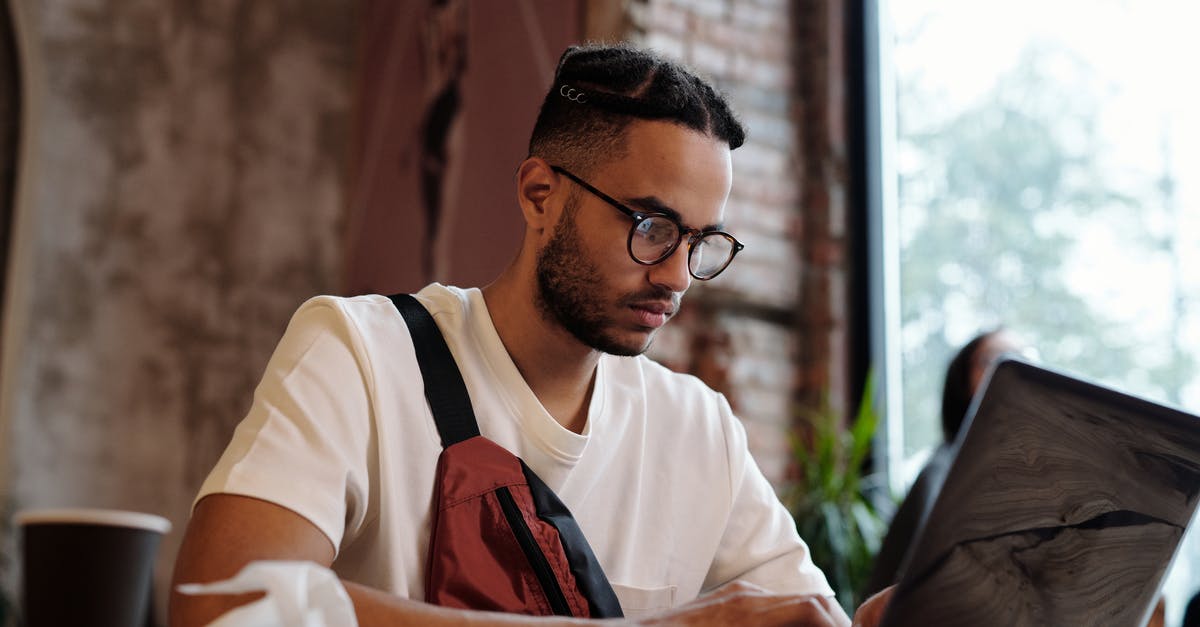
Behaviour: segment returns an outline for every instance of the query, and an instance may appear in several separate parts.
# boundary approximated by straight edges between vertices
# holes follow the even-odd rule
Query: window
[[[1002,324],[1027,340],[1044,362],[1153,399],[1200,412],[1200,81],[1193,80],[1200,44],[1191,31],[1200,19],[1200,4],[1163,0],[959,2],[948,0],[905,0],[880,7],[880,88],[883,209],[882,251],[887,307],[885,374],[889,391],[888,464],[894,486],[902,489],[921,467],[923,454],[940,441],[940,394],[945,366],[955,350],[977,333]],[[1200,585],[1200,533],[1192,533],[1167,582],[1169,624],[1178,622],[1188,600]]]

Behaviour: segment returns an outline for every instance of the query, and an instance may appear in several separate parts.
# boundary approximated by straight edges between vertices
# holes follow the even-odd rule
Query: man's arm
[[[186,532],[176,563],[173,577],[169,613],[171,627],[188,627],[205,625],[231,609],[258,599],[262,594],[189,596],[174,590],[179,584],[217,581],[232,577],[247,563],[257,560],[292,560],[311,561],[328,568],[333,561],[334,549],[326,536],[307,519],[284,507],[254,498],[225,494],[213,494],[202,499],[196,506]],[[389,625],[511,625],[528,623],[527,617],[491,613],[458,611],[409,600],[350,582],[342,582],[354,604],[360,626]]]
[[[257,560],[294,560],[311,561],[326,567],[332,564],[334,550],[326,536],[307,519],[284,507],[254,498],[225,494],[213,494],[202,499],[197,505],[190,520],[174,570],[169,612],[171,627],[188,627],[205,625],[231,609],[258,599],[261,594],[191,596],[178,593],[175,589],[179,584],[217,581],[232,577],[247,563]],[[354,605],[360,626],[389,625],[527,625],[529,617],[494,613],[461,611],[409,600],[344,580],[344,585]],[[564,619],[545,622],[562,625],[583,622]]]
[[[322,532],[305,518],[281,506],[254,498],[225,494],[213,494],[202,499],[195,507],[176,561],[171,588],[169,614],[171,627],[205,625],[230,609],[259,598],[262,594],[188,596],[175,591],[178,585],[186,583],[205,583],[231,578],[247,563],[257,560],[298,560],[311,561],[327,567],[333,562],[334,548]]]
[[[188,596],[174,590],[179,584],[217,581],[232,577],[247,563],[257,560],[294,560],[311,561],[329,568],[334,556],[334,549],[325,535],[307,519],[284,507],[254,498],[225,494],[213,494],[202,499],[195,508],[177,559],[173,577],[169,611],[171,627],[188,627],[205,625],[233,608],[256,600],[261,594]],[[361,627],[377,625],[524,624],[515,616],[477,612],[467,613],[404,599],[350,582],[342,582],[354,604]]]
[[[196,506],[177,559],[172,584],[169,613],[171,627],[188,627],[205,625],[231,609],[258,599],[258,594],[186,596],[174,591],[179,584],[209,582],[231,578],[247,563],[257,560],[306,560],[328,567],[332,562],[335,550],[325,535],[307,519],[284,507],[255,498],[215,493],[202,499]],[[646,620],[644,624],[696,625],[722,625],[734,620],[751,624],[789,624],[844,627],[849,621],[832,600],[817,596],[775,595],[750,585],[734,584],[695,602]],[[350,582],[343,582],[353,603],[361,627],[381,625],[524,625],[536,622],[530,616],[457,610],[409,600]],[[535,619],[538,625],[584,625],[590,621],[557,617]]]

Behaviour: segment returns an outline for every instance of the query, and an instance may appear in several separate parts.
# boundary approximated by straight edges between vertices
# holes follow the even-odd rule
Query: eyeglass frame
[[[614,198],[606,194],[561,166],[551,165],[553,171],[563,175],[634,221],[627,239],[627,251],[631,259],[640,265],[649,266],[660,264],[669,258],[676,252],[686,235],[688,239],[688,273],[697,280],[706,281],[715,278],[727,269],[737,254],[746,247],[732,235],[724,231],[687,228],[674,216],[659,212],[645,212],[632,209]],[[679,234],[676,240],[663,255],[654,261],[646,262],[638,258],[632,250],[633,240],[639,225],[646,220],[653,217],[662,217],[674,224]],[[698,277],[691,268],[691,256],[695,242],[708,235],[720,235],[729,240],[733,245],[728,258],[721,267],[708,277]]]

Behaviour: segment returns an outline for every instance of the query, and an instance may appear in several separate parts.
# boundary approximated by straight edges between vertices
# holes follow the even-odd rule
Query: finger
[[[703,597],[710,599],[718,599],[736,595],[766,595],[771,594],[766,589],[752,583],[741,580],[736,580],[721,586]]]
[[[815,598],[819,599],[823,607],[830,616],[831,624],[841,627],[850,627],[851,621],[841,606],[834,597],[827,597],[821,596]]]
[[[880,621],[893,593],[895,586],[890,586],[870,597],[861,605],[855,613],[853,627],[875,627]]]
[[[830,598],[821,596],[811,596],[799,601],[800,612],[792,617],[786,624],[798,624],[807,627],[823,626],[834,627],[850,627],[849,619],[839,605]]]
[[[831,599],[820,596],[772,596],[758,599],[751,611],[743,613],[741,617],[744,624],[763,625],[799,625],[805,627],[849,627],[851,622],[839,605]]]
[[[708,624],[719,625],[739,623],[749,625],[801,625],[807,627],[850,627],[850,620],[834,598],[815,595],[794,595],[773,593],[756,585],[745,582],[733,582],[722,587],[669,615],[662,615],[650,620],[645,624]]]

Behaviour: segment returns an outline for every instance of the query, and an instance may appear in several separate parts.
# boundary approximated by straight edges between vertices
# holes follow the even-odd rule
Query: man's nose
[[[649,267],[648,277],[651,283],[677,293],[684,293],[690,286],[692,278],[688,268],[689,248],[686,238],[670,256],[657,264]]]

